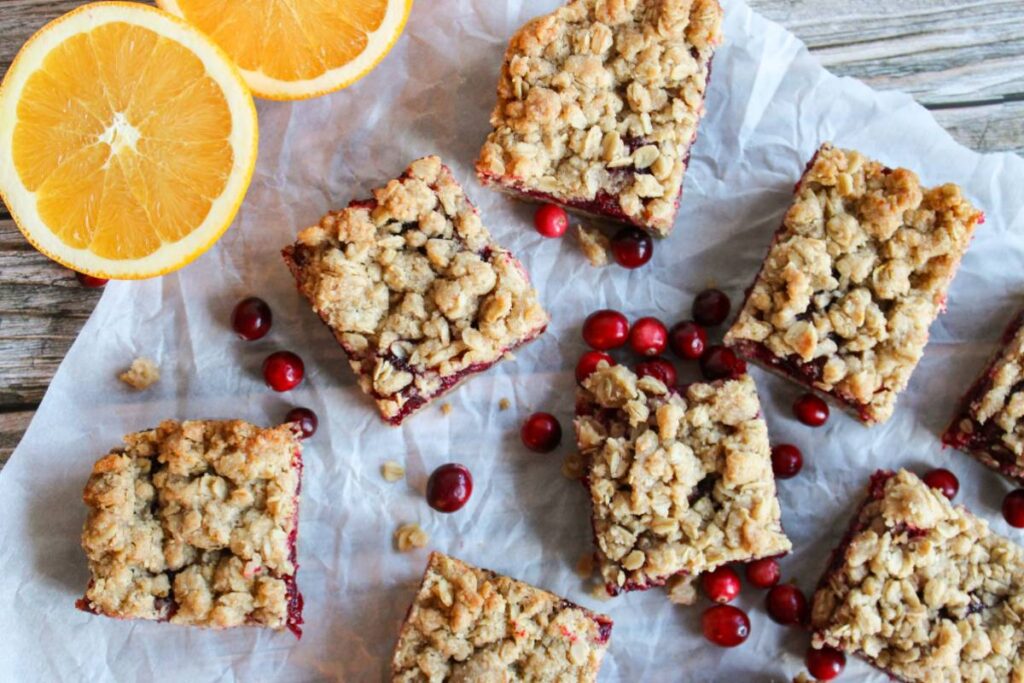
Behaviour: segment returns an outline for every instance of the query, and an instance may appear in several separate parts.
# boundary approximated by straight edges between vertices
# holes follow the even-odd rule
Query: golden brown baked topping
[[[147,389],[158,381],[160,377],[159,367],[151,360],[146,358],[141,357],[133,360],[129,368],[124,372],[119,375],[119,379],[124,383],[136,390],[143,390]]]
[[[401,552],[409,552],[416,549],[425,547],[429,540],[429,535],[416,523],[402,524],[394,533],[394,539],[396,548]]]

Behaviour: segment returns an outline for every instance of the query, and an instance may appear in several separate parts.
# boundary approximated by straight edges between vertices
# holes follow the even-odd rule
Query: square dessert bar
[[[402,176],[373,191],[374,199],[352,202],[346,209],[328,214],[317,225],[301,231],[296,242],[282,252],[299,288],[343,348],[363,390],[375,400],[384,419],[396,426],[412,413],[473,374],[488,369],[515,348],[543,333],[549,320],[521,263],[491,239],[477,212],[447,167],[435,156],[413,162]]]
[[[392,664],[392,680],[403,683],[453,681],[569,681],[582,683],[595,681],[611,635],[612,622],[609,617],[591,612],[556,595],[516,580],[476,567],[435,551],[430,557],[422,583],[401,629]]]
[[[987,523],[959,506],[954,507],[939,490],[930,488],[912,473],[901,471],[874,474],[867,499],[854,518],[846,538],[832,556],[831,563],[812,600],[813,643],[817,648],[826,645],[860,655],[899,681],[930,683],[961,681],[968,683],[1024,680],[1024,631],[1019,627],[1024,619],[1024,549],[989,530]]]
[[[653,377],[638,378],[627,367],[617,366],[596,369],[579,391],[575,424],[578,445],[587,464],[584,481],[590,492],[598,565],[609,594],[663,585],[670,576],[682,573],[695,575],[730,562],[741,562],[787,553],[792,547],[783,530],[771,463],[768,437],[754,383],[748,375],[734,380],[692,384],[677,394]]]
[[[925,190],[912,170],[888,168],[857,153],[824,144],[813,158],[796,187],[796,194],[735,323],[726,335],[726,343],[766,368],[838,400],[865,424],[883,422],[892,415],[898,395],[905,387],[925,348],[931,324],[944,307],[948,287],[982,214],[971,205],[957,185],[948,184]]]
[[[1019,482],[1024,482],[1024,311],[1020,311],[1005,331],[1001,349],[962,400],[959,409],[943,436],[944,443],[970,453],[986,465]]]
[[[721,36],[722,9],[716,0],[575,0],[551,14],[534,19],[519,30],[512,39],[505,56],[498,86],[498,101],[491,117],[492,130],[477,161],[477,174],[482,182],[523,198],[554,203],[597,216],[632,224],[665,236],[671,231],[682,191],[683,179],[704,107],[713,54]]]
[[[298,501],[302,471],[301,445],[290,424],[266,430],[241,421],[166,421],[155,429],[127,435],[122,446],[96,462],[82,498],[89,509],[81,538],[92,576],[85,595],[76,605],[84,611],[121,619],[142,619],[213,628],[251,625],[290,630],[300,637],[303,601],[296,584]]]

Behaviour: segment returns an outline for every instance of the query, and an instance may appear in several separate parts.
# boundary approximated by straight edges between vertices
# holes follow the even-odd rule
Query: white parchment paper
[[[764,615],[761,593],[746,589],[738,604],[751,612],[752,637],[730,652],[709,646],[699,635],[700,606],[672,606],[661,589],[599,603],[589,598],[572,567],[591,546],[585,491],[559,474],[560,457],[572,447],[573,366],[583,347],[577,328],[588,311],[607,306],[672,322],[687,317],[693,295],[711,281],[728,290],[736,304],[755,273],[807,159],[824,139],[918,171],[926,183],[957,181],[987,214],[952,289],[948,313],[932,327],[933,339],[890,423],[868,430],[836,411],[826,427],[813,431],[794,422],[788,407],[798,389],[756,372],[773,441],[798,443],[808,459],[802,475],[780,484],[784,521],[796,551],[782,562],[785,575],[811,590],[870,473],[879,467],[950,467],[961,479],[960,500],[1007,533],[997,508],[1009,485],[964,455],[942,450],[937,436],[958,397],[981,367],[1024,290],[1024,161],[1012,155],[978,155],[958,145],[908,95],[881,93],[825,72],[794,37],[736,0],[727,3],[726,45],[720,50],[676,228],[671,238],[657,243],[653,263],[636,271],[588,266],[571,240],[542,240],[531,227],[532,208],[478,187],[471,167],[487,130],[498,70],[507,39],[525,20],[554,8],[558,1],[441,0],[417,3],[402,41],[378,69],[348,91],[298,104],[260,102],[261,147],[256,177],[236,224],[212,251],[178,274],[147,282],[111,284],[59,370],[25,438],[0,476],[0,669],[1,680],[377,681],[384,679],[398,628],[422,572],[427,550],[402,555],[392,550],[392,533],[399,523],[417,521],[429,532],[432,547],[541,586],[612,615],[616,623],[602,681],[782,681],[800,671],[807,636],[775,625]],[[291,405],[311,406],[321,417],[320,431],[308,443],[301,509],[298,581],[306,601],[304,638],[245,628],[225,633],[105,619],[74,610],[88,577],[78,539],[85,512],[79,498],[92,463],[127,434],[170,418],[242,418],[264,424],[277,423]],[[449,417],[432,407],[397,429],[385,426],[355,383],[338,346],[298,294],[277,252],[303,227],[400,172],[410,159],[439,153],[465,185],[495,237],[523,258],[554,321],[544,337],[451,395]],[[477,488],[468,506],[452,516],[432,512],[420,493],[429,471],[450,460],[470,466]],[[567,432],[560,453],[545,457],[524,451],[517,436],[520,420],[537,408],[556,412]],[[274,309],[274,329],[265,340],[244,344],[227,328],[231,307],[249,293],[266,298]],[[290,395],[270,392],[259,377],[261,359],[278,348],[297,350],[306,361],[307,381]],[[164,379],[147,393],[131,393],[115,377],[136,355],[156,358]],[[405,462],[409,480],[387,485],[378,470],[387,458]],[[887,681],[860,662],[850,661],[845,680]],[[498,411],[502,397],[511,399],[512,410]]]

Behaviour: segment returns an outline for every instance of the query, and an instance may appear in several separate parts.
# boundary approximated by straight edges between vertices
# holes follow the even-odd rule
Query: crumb
[[[440,406],[441,411],[445,416],[450,415],[452,411],[452,407],[450,403],[445,403]]]
[[[593,267],[600,267],[608,264],[608,251],[610,243],[607,237],[600,230],[586,228],[582,225],[577,225],[577,236],[584,255]]]
[[[697,598],[696,583],[696,576],[688,575],[676,575],[669,580],[668,585],[668,595],[671,602],[678,605],[691,605],[695,603]]]
[[[403,524],[395,531],[394,536],[395,545],[400,552],[408,552],[416,549],[425,547],[429,539],[427,533],[417,523]]]
[[[592,553],[588,553],[581,556],[578,561],[576,567],[576,573],[583,578],[588,578],[592,576],[594,568],[594,559]]]
[[[130,368],[118,376],[120,380],[131,387],[137,390],[145,390],[155,383],[160,380],[160,374],[158,366],[151,360],[143,357],[139,357],[132,361]]]
[[[398,481],[405,477],[405,469],[398,461],[388,460],[381,467],[381,473],[384,479],[389,482],[393,483]]]
[[[562,474],[568,479],[577,480],[582,478],[584,473],[584,463],[582,454],[578,452],[570,452],[563,461],[561,469]]]
[[[607,601],[611,599],[604,584],[600,583],[595,583],[590,590],[590,596],[594,599],[601,601]]]
[[[811,677],[805,672],[801,672],[793,679],[793,683],[817,683],[817,679]]]
[[[511,402],[506,398],[502,398],[499,402],[499,410],[504,411],[508,410],[511,406]]]

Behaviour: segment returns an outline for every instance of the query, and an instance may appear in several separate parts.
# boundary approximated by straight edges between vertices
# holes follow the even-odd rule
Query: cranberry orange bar
[[[923,189],[915,173],[906,169],[891,169],[851,151],[824,144],[815,155],[796,188],[796,196],[772,242],[769,252],[737,319],[726,336],[726,343],[763,366],[840,401],[865,424],[883,422],[892,415],[898,395],[907,385],[927,343],[929,327],[944,306],[948,288],[981,215],[953,184]]]
[[[1004,333],[1002,348],[962,400],[959,410],[943,436],[944,443],[970,453],[985,464],[1011,478],[1024,483],[1024,310],[1018,314]]]
[[[492,130],[476,163],[480,181],[524,198],[558,203],[572,209],[646,228],[664,236],[671,231],[681,195],[683,178],[704,109],[704,100],[715,46],[719,42],[722,11],[717,0],[576,0],[550,14],[530,21],[512,39],[501,70],[497,104],[491,116]]]
[[[596,614],[548,592],[498,574],[471,566],[454,558],[436,552],[431,554],[421,586],[403,624],[394,655],[392,669],[393,681],[406,683],[436,681],[568,681],[584,683],[595,681],[611,635],[612,621],[607,616]]]
[[[515,348],[539,336],[549,321],[521,263],[493,241],[459,184],[436,156],[414,161],[401,177],[374,191],[372,200],[352,202],[348,208],[326,215],[319,224],[302,231],[296,243],[284,249],[284,257],[302,292],[344,349],[364,391],[375,400],[384,419],[396,425],[431,400],[448,391],[470,375],[486,370]]]
[[[748,376],[710,383],[694,383],[678,393],[652,377],[637,378],[626,366],[602,367],[585,380],[578,396],[575,425],[579,447],[587,463],[584,481],[591,495],[593,528],[600,571],[610,594],[662,585],[672,575],[683,573],[695,575],[727,563],[747,561],[789,552],[791,545],[783,532],[770,457],[768,435],[753,380]]]
[[[88,559],[91,577],[84,599],[77,601],[80,610],[122,619],[143,619],[214,628],[254,625],[289,630],[301,636],[302,600],[295,581],[298,502],[302,471],[301,444],[290,424],[266,430],[241,421],[166,421],[155,429],[125,436],[125,445],[97,461],[83,496],[89,510],[81,540]]]
[[[867,499],[855,517],[846,538],[832,556],[831,563],[813,598],[812,619],[815,647],[826,645],[860,655],[898,680],[912,682],[963,682],[1018,681],[1024,677],[1024,632],[1019,628],[1024,616],[1024,549],[990,531],[986,523],[959,506],[954,507],[939,490],[930,488],[911,472],[903,471],[874,474]]]

